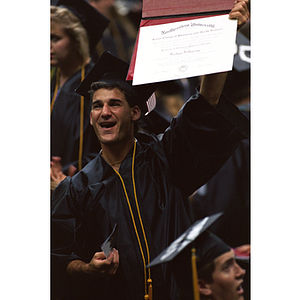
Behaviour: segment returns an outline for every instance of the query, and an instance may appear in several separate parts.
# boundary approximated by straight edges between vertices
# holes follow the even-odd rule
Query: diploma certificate
[[[237,27],[237,20],[229,20],[228,15],[221,15],[212,17],[202,18],[159,25],[145,26],[140,28],[138,44],[138,49],[135,64],[133,80],[133,85],[136,85],[185,78],[219,72],[228,71],[232,69],[234,53],[235,53],[235,42]]]

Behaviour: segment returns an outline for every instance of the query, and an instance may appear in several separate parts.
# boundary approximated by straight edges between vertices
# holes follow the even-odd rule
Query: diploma
[[[112,250],[115,239],[118,232],[118,226],[117,222],[114,226],[112,233],[109,236],[101,246],[101,248],[104,253],[106,257],[107,258],[110,254]]]
[[[133,85],[136,85],[185,78],[219,72],[228,71],[232,69],[235,47],[237,24],[237,20],[229,20],[228,14],[211,17],[208,17],[157,25],[141,27],[139,34],[133,79]]]

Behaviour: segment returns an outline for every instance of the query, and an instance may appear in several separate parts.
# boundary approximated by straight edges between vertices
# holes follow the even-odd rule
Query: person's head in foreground
[[[234,250],[230,247],[214,234],[207,230],[223,213],[219,213],[197,221],[172,243],[147,266],[152,267],[158,264],[169,262],[171,265],[174,277],[177,287],[178,299],[183,300],[244,300],[244,291],[242,287],[243,279],[245,272],[237,263]]]
[[[220,239],[206,230],[199,238],[196,245],[201,245],[201,247],[197,247],[197,257],[198,285],[201,300],[202,299],[227,300],[240,300],[244,299],[243,295],[244,291],[242,287],[243,279],[246,271],[240,267],[236,261],[235,254],[233,250]]]

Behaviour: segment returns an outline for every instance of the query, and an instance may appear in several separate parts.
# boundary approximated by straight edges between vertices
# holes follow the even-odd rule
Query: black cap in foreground
[[[200,268],[208,264],[221,255],[231,250],[231,248],[216,236],[207,230],[223,213],[219,213],[204,218],[196,222],[189,228],[167,248],[150,263],[147,267],[152,267],[159,264],[169,262],[171,265],[174,277],[176,281],[178,295],[180,300],[196,300],[201,298],[198,289],[197,267]]]
[[[81,22],[82,26],[86,29],[88,35],[89,41],[89,45],[90,53],[93,53],[97,44],[101,38],[105,29],[106,29],[110,21],[93,7],[83,0],[60,0],[57,2],[57,6],[61,6],[66,8],[70,10],[73,14],[77,16]]]
[[[194,241],[216,221],[223,213],[219,213],[206,217],[196,222],[183,233],[183,234],[170,244],[171,245],[167,248],[152,261],[147,267],[152,267],[158,264],[164,263],[172,260],[186,248],[191,245]]]
[[[154,109],[156,102],[154,92],[157,86],[156,84],[148,84],[142,85],[132,86],[132,81],[126,81],[127,71],[128,73],[129,64],[115,56],[106,50],[97,61],[91,70],[76,90],[77,93],[85,97],[89,97],[89,93],[91,86],[92,82],[115,83],[119,83],[123,88],[131,93],[135,94],[137,100],[137,104],[141,110],[143,114],[147,114]]]

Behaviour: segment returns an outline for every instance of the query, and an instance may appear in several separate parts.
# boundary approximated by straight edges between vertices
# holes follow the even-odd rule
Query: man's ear
[[[200,294],[204,295],[209,296],[212,294],[212,291],[209,284],[205,281],[202,279],[198,279],[198,289],[200,293]]]
[[[90,112],[90,123],[93,127],[92,118],[92,112]]]
[[[139,118],[141,117],[141,111],[139,107],[138,106],[134,106],[131,110],[131,113],[132,121],[136,121],[140,119]]]

